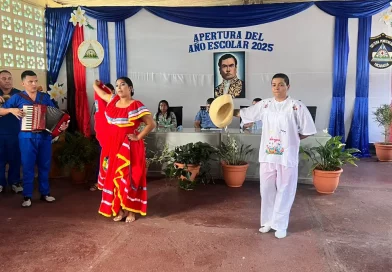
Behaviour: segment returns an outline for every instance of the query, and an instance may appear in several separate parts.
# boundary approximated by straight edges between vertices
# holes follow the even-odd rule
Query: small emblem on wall
[[[374,67],[378,69],[384,69],[390,67],[392,64],[392,37],[388,36],[384,33],[374,37],[370,37],[369,47],[369,51],[368,55],[369,63]]]
[[[94,40],[87,40],[80,44],[78,48],[78,58],[79,60],[84,66],[92,68],[92,67],[96,67],[102,63],[104,56],[104,51],[102,46],[98,41]]]

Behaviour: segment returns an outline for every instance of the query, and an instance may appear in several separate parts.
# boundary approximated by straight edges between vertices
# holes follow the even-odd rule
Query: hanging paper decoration
[[[51,85],[49,85],[50,91],[48,91],[48,93],[53,100],[58,101],[61,99],[61,100],[63,104],[65,99],[66,101],[66,90],[65,90],[61,87],[65,84],[59,84],[57,81],[55,84]]]
[[[388,25],[392,26],[392,9],[387,11],[382,15],[382,16],[379,21],[381,21],[385,23],[387,25]],[[392,6],[392,2],[390,2],[391,7]]]
[[[69,21],[70,22],[72,22],[75,27],[78,23],[79,25],[79,27],[84,26],[86,26],[91,29],[94,29],[89,23],[87,19],[84,15],[85,11],[80,8],[80,5],[75,11],[74,9],[72,14],[71,12],[71,17]]]

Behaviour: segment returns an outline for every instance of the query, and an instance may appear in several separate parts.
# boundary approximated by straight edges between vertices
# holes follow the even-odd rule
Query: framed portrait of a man
[[[245,98],[245,52],[241,51],[242,52],[222,52],[214,53],[214,62],[214,96],[215,98],[221,95],[226,94],[230,94],[234,98]]]

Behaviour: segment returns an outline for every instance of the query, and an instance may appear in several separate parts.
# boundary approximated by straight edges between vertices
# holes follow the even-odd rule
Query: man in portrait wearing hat
[[[223,79],[222,83],[215,87],[214,92],[215,97],[225,94],[230,94],[234,98],[245,98],[245,82],[237,77],[237,66],[238,62],[235,56],[231,54],[223,54],[219,59],[218,63],[219,71]]]
[[[290,211],[295,197],[297,185],[299,152],[300,140],[316,133],[316,128],[311,115],[307,108],[301,101],[293,99],[287,94],[290,88],[288,75],[283,74],[275,74],[271,82],[273,97],[268,99],[263,100],[250,107],[239,110],[234,110],[234,116],[240,117],[253,122],[260,120],[262,121],[262,132],[259,156],[260,168],[261,210],[261,228],[258,230],[262,233],[266,233],[273,229],[275,230],[275,237],[280,238],[286,237]]]
[[[18,134],[20,130],[20,124],[18,119],[13,115],[8,115],[6,116],[0,117],[0,192],[4,191],[7,185],[5,171],[6,173],[6,164],[8,164],[8,183],[12,190],[16,193],[22,192],[23,190],[21,183],[20,171],[21,161],[19,146]],[[13,95],[20,93],[20,90],[13,88],[13,81],[12,74],[6,70],[2,70],[0,73],[0,107]]]

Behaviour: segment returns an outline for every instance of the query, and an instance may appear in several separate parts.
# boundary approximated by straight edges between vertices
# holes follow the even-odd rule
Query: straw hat
[[[220,96],[213,101],[210,106],[209,113],[212,122],[219,128],[223,128],[229,125],[232,121],[233,117],[234,105],[233,100],[231,95],[227,94]]]

